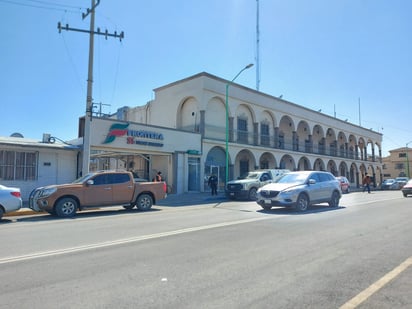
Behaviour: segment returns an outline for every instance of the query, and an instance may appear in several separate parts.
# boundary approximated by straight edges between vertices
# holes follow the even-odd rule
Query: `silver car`
[[[8,187],[1,185],[0,186],[0,219],[1,219],[4,213],[10,212],[18,210],[22,207],[22,202],[20,189],[18,188]]]
[[[277,182],[265,185],[258,190],[257,195],[257,202],[263,209],[268,210],[275,206],[288,207],[292,207],[299,211],[306,211],[310,205],[327,202],[330,207],[338,207],[341,196],[341,190],[339,181],[329,172],[315,171],[300,171],[288,173],[281,177]]]

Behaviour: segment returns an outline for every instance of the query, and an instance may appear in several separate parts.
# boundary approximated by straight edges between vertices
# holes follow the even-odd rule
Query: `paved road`
[[[339,209],[330,209],[326,205],[312,207],[308,213],[298,214],[285,209],[261,210],[254,202],[236,202],[212,199],[196,205],[183,207],[157,206],[150,212],[129,212],[118,209],[81,213],[75,219],[57,219],[47,215],[14,217],[5,218],[0,225],[0,279],[1,308],[238,308],[412,308],[411,284],[412,228],[410,221],[412,210],[412,198],[404,198],[398,192],[352,193],[344,196]]]

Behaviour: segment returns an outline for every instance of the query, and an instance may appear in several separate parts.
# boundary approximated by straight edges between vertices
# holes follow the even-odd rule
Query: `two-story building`
[[[108,128],[98,128],[95,132],[101,136],[91,144],[94,151],[105,148],[97,157],[116,157],[115,153],[140,156],[150,152],[158,156],[167,154],[167,159],[160,165],[161,169],[168,171],[168,181],[176,193],[208,190],[206,178],[213,173],[219,176],[219,189],[223,190],[227,164],[229,169],[229,178],[233,179],[248,171],[260,168],[283,168],[293,170],[327,170],[336,175],[346,176],[354,187],[359,185],[364,174],[368,173],[379,183],[382,179],[382,167],[381,156],[382,134],[374,131],[273,96],[254,90],[204,72],[154,89],[155,99],[142,106],[120,108],[114,117],[120,124],[143,127],[155,127],[157,133],[172,129],[169,142],[173,143],[173,147],[150,149],[143,142],[139,141],[125,151],[124,147],[115,144],[102,146],[104,139],[101,132],[107,132]],[[127,139],[138,133],[129,132],[122,135],[127,144]],[[92,131],[97,122],[93,119]],[[226,110],[229,118],[226,123]],[[199,145],[194,141],[199,139]]]

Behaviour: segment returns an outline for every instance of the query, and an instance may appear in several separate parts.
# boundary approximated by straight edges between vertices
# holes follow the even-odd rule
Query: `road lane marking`
[[[340,309],[351,309],[355,308],[365,301],[374,294],[387,284],[392,280],[398,276],[409,267],[412,265],[412,257],[410,257],[402,263],[370,286],[340,307]]]
[[[86,245],[62,249],[54,250],[47,251],[24,255],[4,258],[0,258],[0,264],[12,263],[14,262],[30,260],[52,256],[60,255],[89,250],[108,247],[130,243],[176,235],[193,232],[217,228],[241,224],[249,223],[258,221],[271,219],[271,217],[256,217],[258,218],[253,218],[234,221],[219,223],[196,227],[182,229],[166,232],[157,233],[129,238]]]

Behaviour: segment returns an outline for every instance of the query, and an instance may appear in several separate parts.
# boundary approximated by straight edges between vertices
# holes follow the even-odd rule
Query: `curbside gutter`
[[[224,193],[220,192],[218,196],[211,196],[210,193],[204,192],[198,192],[196,193],[168,194],[167,198],[157,202],[156,205],[169,207],[186,206],[196,204],[210,203],[221,202],[226,200]],[[3,217],[7,217],[29,215],[34,215],[49,214],[46,212],[38,212],[34,211],[28,207],[28,202],[24,200],[22,209],[16,211],[3,214]]]

